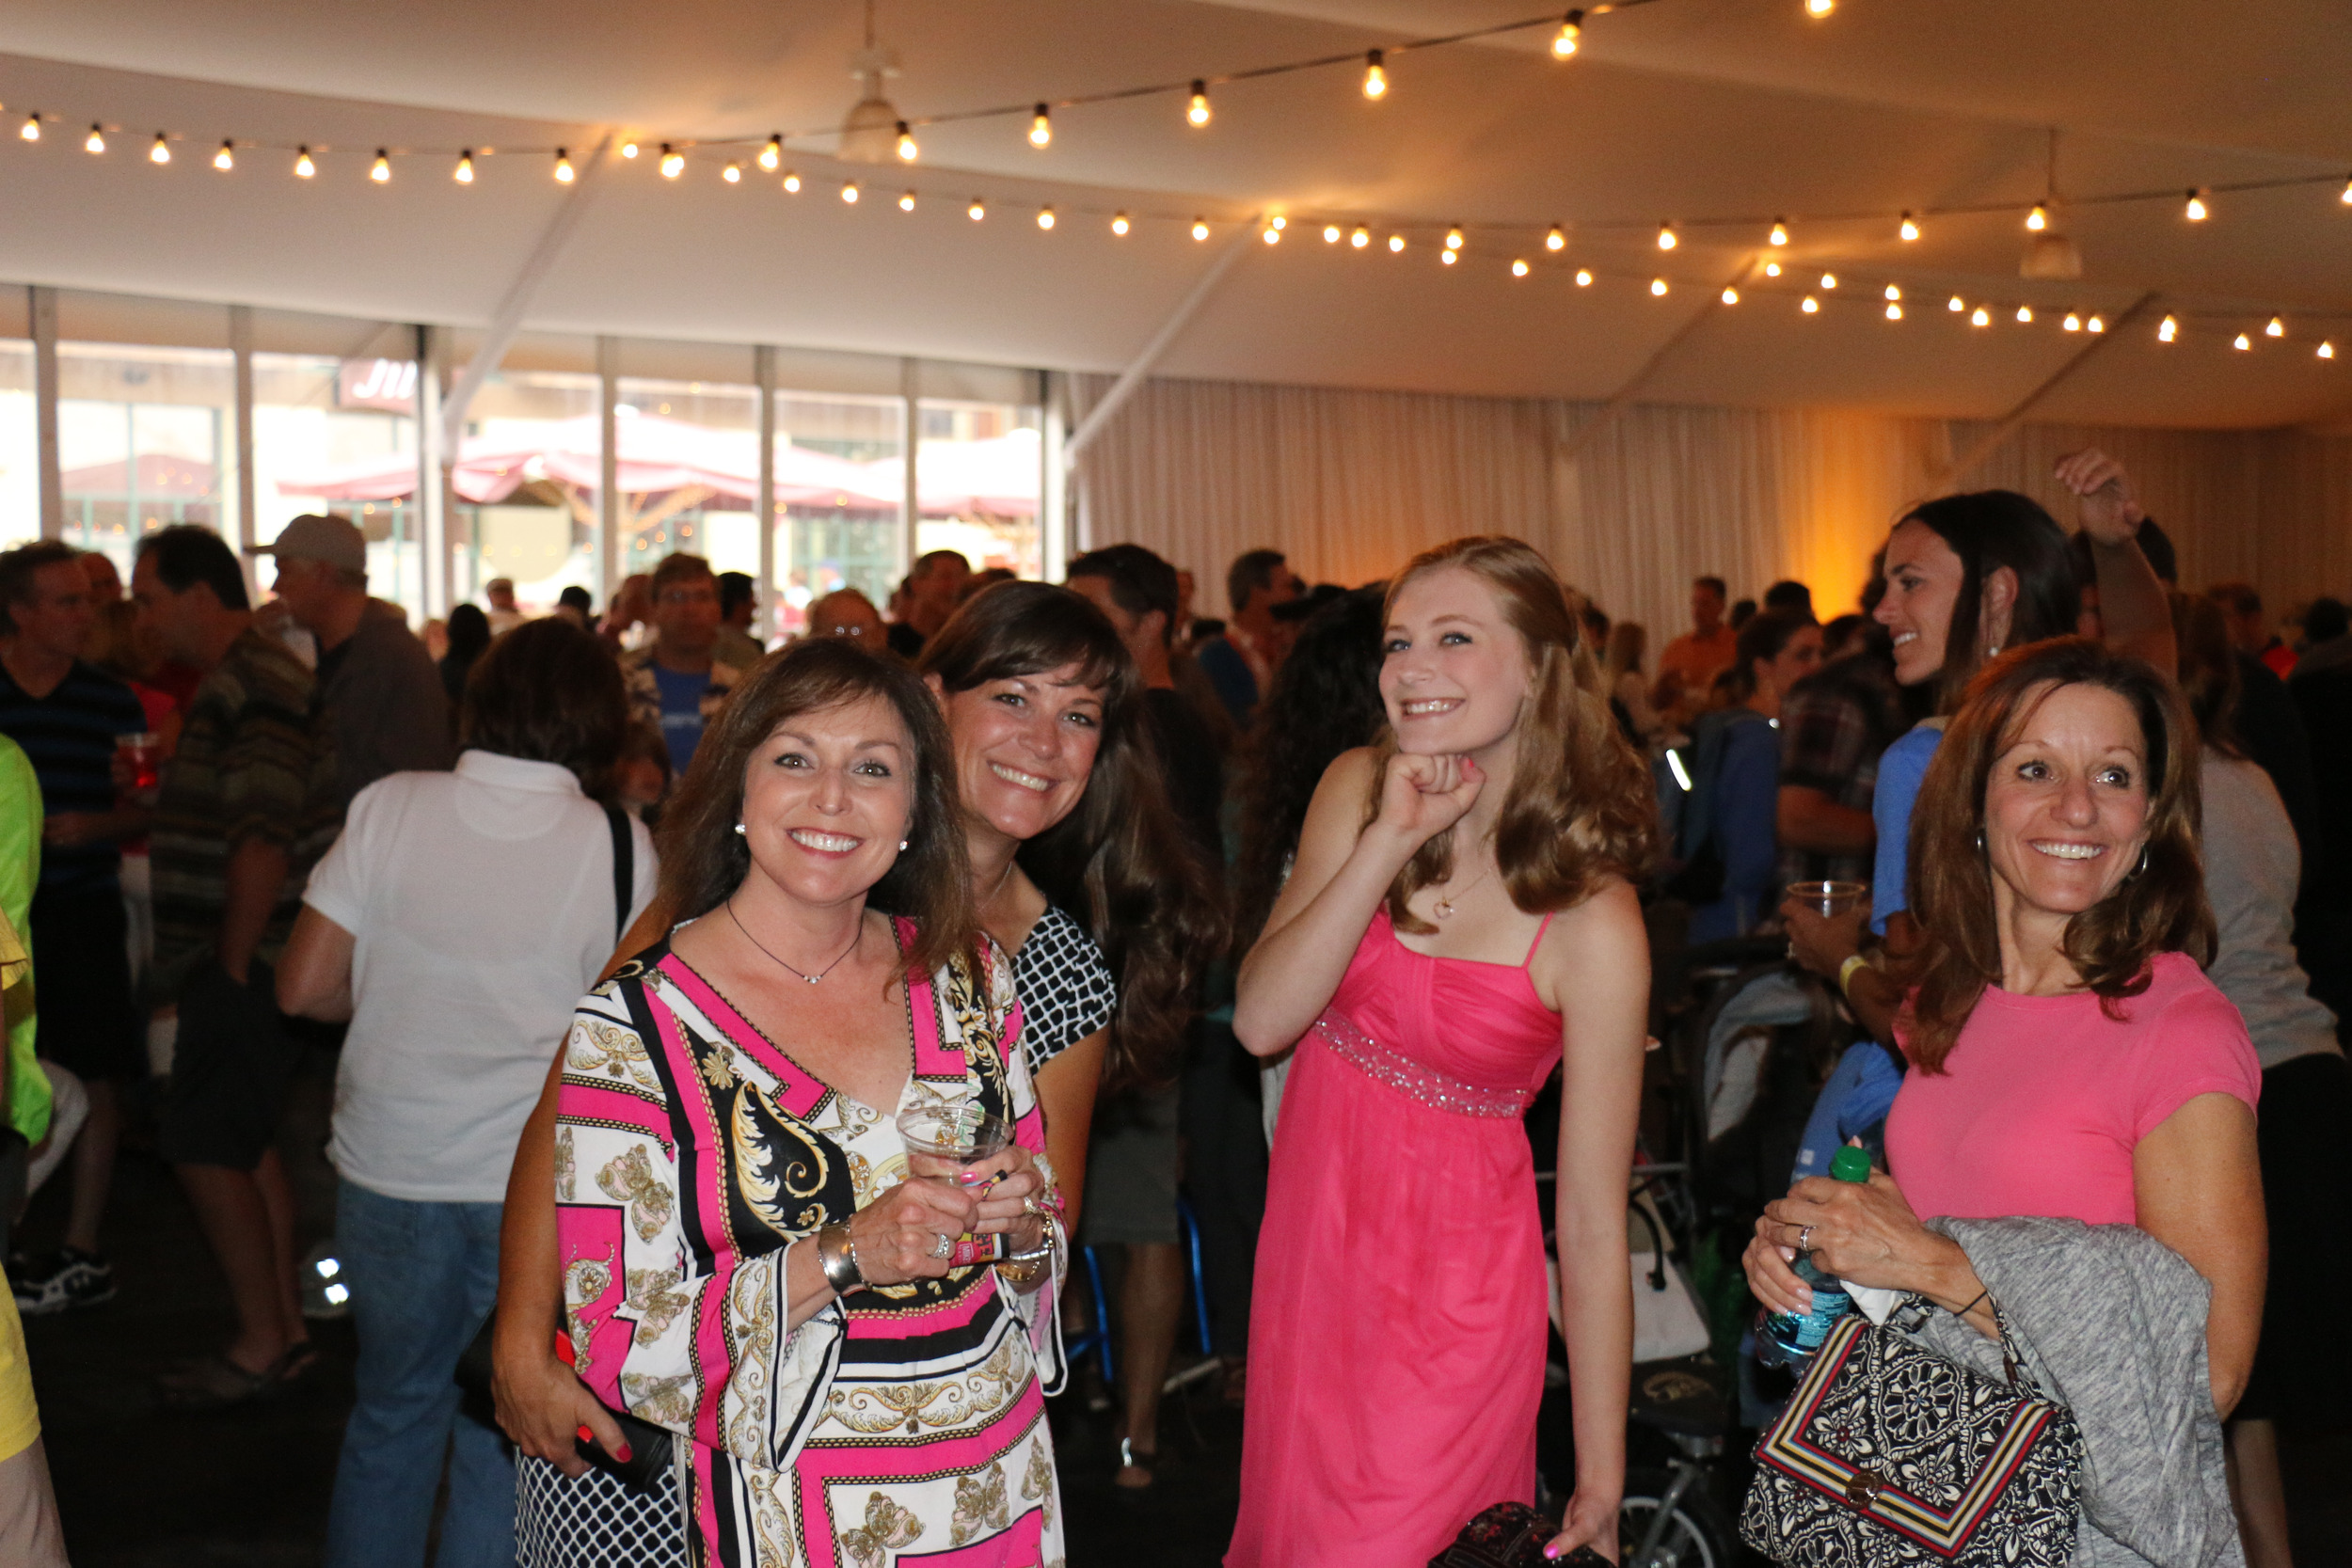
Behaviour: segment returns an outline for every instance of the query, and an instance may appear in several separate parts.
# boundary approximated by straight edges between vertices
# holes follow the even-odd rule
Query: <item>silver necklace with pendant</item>
[[[1452,895],[1440,896],[1433,907],[1433,912],[1439,920],[1450,919],[1456,911],[1456,907]],[[1461,890],[1465,895],[1484,881],[1494,868],[1490,866]]]
[[[850,945],[830,963],[821,970],[813,974],[802,971],[769,949],[750,933],[733,911],[731,897],[724,906],[731,920],[741,933],[763,954],[810,986],[816,986],[856,948],[863,934],[862,919]]]

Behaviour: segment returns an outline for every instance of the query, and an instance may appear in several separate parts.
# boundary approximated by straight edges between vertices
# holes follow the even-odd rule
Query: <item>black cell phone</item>
[[[636,1492],[653,1492],[671,1485],[675,1438],[669,1431],[625,1413],[614,1412],[630,1456],[624,1462],[607,1453],[600,1445],[575,1437],[575,1452],[596,1468],[607,1472]]]

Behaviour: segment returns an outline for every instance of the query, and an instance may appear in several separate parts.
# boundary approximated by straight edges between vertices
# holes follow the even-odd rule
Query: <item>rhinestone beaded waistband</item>
[[[1462,1084],[1375,1041],[1343,1014],[1327,1010],[1311,1029],[1337,1054],[1375,1080],[1431,1108],[1465,1116],[1515,1118],[1523,1113],[1534,1096],[1527,1089],[1485,1087]]]

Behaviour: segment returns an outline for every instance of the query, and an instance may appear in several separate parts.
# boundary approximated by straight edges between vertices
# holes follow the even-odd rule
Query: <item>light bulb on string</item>
[[[848,204],[856,204],[860,198],[860,187],[852,182],[844,184],[841,191],[841,199]]]
[[[1902,297],[1902,293],[1899,286],[1893,283],[1888,283],[1883,290],[1883,298],[1890,302],[1899,301]]]
[[[1271,245],[1278,244],[1281,236],[1281,228],[1278,222],[1269,222],[1262,230],[1262,238],[1264,244]]]
[[[1949,297],[1947,304],[1947,309],[1954,313],[1963,313],[1967,308],[1962,296],[1956,294]]]
[[[1669,292],[1669,285],[1666,279],[1661,276],[1653,278],[1650,284],[1650,292],[1653,297],[1664,297]]]
[[[1672,251],[1679,242],[1672,225],[1669,223],[1661,225],[1657,237],[1657,245],[1661,250]]]
[[[1391,254],[1401,254],[1406,247],[1407,241],[1402,233],[1391,233],[1387,240],[1387,246]]]
[[[1211,121],[1212,114],[1204,80],[1195,79],[1191,84],[1186,118],[1189,123],[1196,128],[1204,127]]]
[[[2015,319],[2021,325],[2030,325],[2034,318],[2030,306],[2021,304],[2016,310]]]
[[[1725,306],[1736,306],[1739,302],[1740,296],[1735,287],[1727,286],[1722,290],[1720,297],[1722,304]]]
[[[1515,259],[1512,263],[1511,268],[1512,273],[1515,277],[1528,277],[1532,269],[1528,261],[1523,259]]]
[[[1270,219],[1270,225],[1277,232],[1286,230],[1287,221],[1286,216],[1278,214]]]
[[[1111,230],[1115,235],[1123,237],[1130,232],[1131,223],[1123,210],[1116,213],[1110,224]]]
[[[2106,329],[2106,325],[2103,318],[2096,313],[2088,318],[2086,325],[2087,330],[2093,334],[2102,334]]]
[[[1575,275],[1574,279],[1577,286],[1582,288],[1591,286],[1594,281],[1594,276],[1589,269],[1580,268]]]
[[[1368,52],[1366,71],[1362,85],[1362,92],[1367,99],[1376,101],[1386,94],[1389,85],[1385,71],[1383,51],[1375,49]]]
[[[2315,351],[2315,356],[2322,359],[2332,359],[2335,356],[2335,349],[2332,341],[2323,341]]]
[[[84,144],[86,150],[92,154],[102,154],[105,150],[105,143],[102,128],[99,124],[93,123]]]
[[[1202,219],[1197,216],[1190,229],[1191,237],[1197,242],[1206,242],[1211,232],[1210,226]]]
[[[1439,260],[1442,264],[1451,266],[1455,263],[1457,252],[1450,250],[1440,252]]]
[[[2179,328],[2175,316],[2168,314],[2163,319],[2158,327],[2157,336],[2159,342],[2171,343],[2177,339]]]
[[[780,168],[783,153],[783,139],[780,134],[772,134],[756,159],[764,171],[774,173]]]
[[[741,179],[741,170],[739,164],[731,161],[722,169],[722,179],[729,184],[739,184]]]
[[[2233,348],[2240,351],[2249,351],[2252,345],[2249,335],[2242,332],[2235,336],[2233,344]]]
[[[557,182],[564,184],[573,183],[576,179],[576,172],[569,159],[565,149],[558,148],[555,153],[553,176]]]
[[[1834,11],[1836,0],[1805,0],[1805,8],[1808,16],[1816,20],[1826,18]]]
[[[316,166],[306,145],[298,147],[297,157],[293,167],[293,172],[297,178],[306,179],[312,178],[316,172]]]
[[[2045,204],[2036,203],[2025,219],[2025,227],[2028,231],[2040,232],[2045,230],[2049,225],[2049,214]]]
[[[2343,192],[2340,197],[2340,201],[2346,206],[2352,206],[2352,176],[2348,176]]]
[[[1789,243],[1789,236],[1784,220],[1776,217],[1768,237],[1768,243],[1774,247],[1786,247]]]
[[[223,171],[232,170],[234,166],[233,143],[225,139],[212,160],[214,168]]]
[[[1803,313],[1810,315],[1818,313],[1820,308],[1819,300],[1811,294],[1807,294],[1801,300],[1800,309]]]
[[[1055,227],[1056,217],[1054,210],[1050,204],[1041,208],[1036,219],[1038,227],[1042,230],[1050,230]]]
[[[1911,213],[1905,212],[1901,216],[1899,231],[1899,238],[1904,242],[1916,242],[1920,237],[1921,230],[1918,224]]]
[[[1034,106],[1032,122],[1027,134],[1027,140],[1034,149],[1042,150],[1050,146],[1053,135],[1048,104],[1040,102]]]
[[[1903,310],[1899,303],[1889,302],[1885,307],[1884,313],[1887,320],[1891,322],[1899,321],[1903,318]]]
[[[1555,223],[1549,230],[1544,241],[1547,249],[1555,253],[1564,249],[1566,243],[1566,237],[1563,228]]]
[[[781,187],[788,194],[797,194],[802,188],[801,178],[796,171],[787,171],[781,182]]]
[[[2071,333],[2081,331],[2082,323],[2079,314],[2070,310],[2062,320],[2060,325],[2063,331]]]
[[[1989,327],[1992,322],[1992,315],[1986,307],[1979,306],[1971,313],[1970,320],[1972,325],[1980,328]]]
[[[474,171],[470,149],[461,152],[461,156],[453,173],[454,182],[463,184],[470,184],[474,180]]]
[[[1446,248],[1451,251],[1460,249],[1465,242],[1465,234],[1458,225],[1450,228],[1444,242]]]
[[[666,179],[675,180],[682,174],[686,161],[681,153],[676,152],[670,144],[664,142],[661,146],[661,154],[659,166],[660,174]]]
[[[1837,278],[1834,273],[1824,272],[1821,276],[1820,280],[1820,286],[1824,291],[1834,291],[1838,285]]]
[[[1322,233],[1324,239],[1327,244],[1337,244],[1343,238],[1343,231],[1337,224],[1327,224],[1324,228]]]
[[[986,217],[986,208],[983,201],[977,198],[972,199],[967,208],[967,214],[971,221],[979,222]]]
[[[2184,215],[2188,222],[2203,222],[2209,215],[2209,210],[2200,191],[2193,189],[2187,193]]]
[[[2275,339],[2280,339],[2286,334],[2282,319],[2275,314],[2268,322],[2264,330],[2265,336]]]
[[[391,169],[386,149],[378,149],[368,177],[373,182],[380,184],[389,182],[391,177]]]
[[[1779,277],[1783,272],[1779,261],[1768,261],[1763,268],[1765,275],[1770,277]]]
[[[20,137],[26,142],[38,142],[41,136],[40,114],[36,111],[28,115],[20,129]]]
[[[902,212],[911,213],[914,211],[916,203],[916,193],[911,189],[902,192],[898,201],[899,208]]]
[[[1362,249],[1369,245],[1371,238],[1368,227],[1359,225],[1349,234],[1350,248]]]
[[[1565,60],[1572,57],[1579,52],[1583,10],[1577,9],[1568,11],[1552,41],[1551,50],[1556,58]]]
[[[904,163],[914,163],[920,157],[920,147],[913,135],[908,122],[901,120],[897,122],[895,149],[898,157]]]
[[[168,165],[171,161],[171,154],[167,135],[158,131],[151,147],[149,156],[151,162],[159,165]]]
[[[624,140],[619,150],[622,157],[630,160],[636,159],[640,153],[640,145],[634,138]]]

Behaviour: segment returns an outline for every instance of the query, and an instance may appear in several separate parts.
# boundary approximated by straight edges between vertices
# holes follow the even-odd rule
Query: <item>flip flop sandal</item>
[[[1134,1449],[1130,1438],[1120,1437],[1120,1469],[1114,1476],[1114,1485],[1124,1491],[1138,1492],[1149,1490],[1155,1482],[1156,1453],[1138,1454]],[[1121,1478],[1131,1471],[1140,1474],[1140,1481],[1129,1481]]]
[[[166,1408],[183,1413],[215,1412],[250,1403],[273,1392],[278,1386],[277,1366],[261,1372],[251,1372],[234,1363],[225,1354],[215,1353],[192,1359],[166,1373],[159,1379],[161,1402]]]

